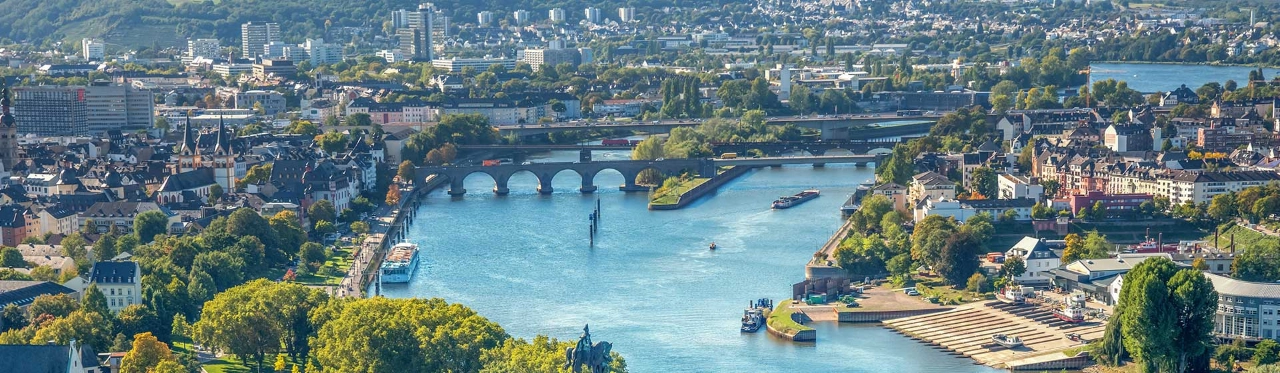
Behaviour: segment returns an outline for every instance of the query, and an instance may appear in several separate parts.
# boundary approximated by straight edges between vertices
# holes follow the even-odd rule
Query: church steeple
[[[225,130],[226,132],[225,124],[221,115],[220,116],[219,121],[219,125],[216,134],[216,142],[214,150],[214,155],[230,155],[230,143],[224,144]]]
[[[180,155],[194,155],[196,152],[196,147],[194,139],[192,137],[190,121],[191,123],[191,112],[187,111],[185,120],[183,142],[180,151]]]
[[[6,86],[1,93],[3,97],[0,97],[0,126],[8,127],[12,127],[16,125],[16,120],[10,111],[11,103],[9,88]]]

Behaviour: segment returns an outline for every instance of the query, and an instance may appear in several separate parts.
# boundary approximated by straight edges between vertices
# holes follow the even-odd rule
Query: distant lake
[[[1091,65],[1093,82],[1110,79],[1126,81],[1129,87],[1144,93],[1171,91],[1184,84],[1193,90],[1209,82],[1223,83],[1227,80],[1234,80],[1241,86],[1247,85],[1249,71],[1258,69],[1256,67],[1240,66],[1220,66],[1189,64],[1149,64],[1127,63],[1096,63]],[[1264,74],[1268,80],[1280,74],[1280,69],[1272,68],[1263,68]]]

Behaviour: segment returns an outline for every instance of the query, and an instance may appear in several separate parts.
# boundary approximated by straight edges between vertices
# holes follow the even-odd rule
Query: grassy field
[[[793,301],[784,301],[779,303],[770,314],[767,320],[767,324],[776,331],[789,335],[793,335],[798,332],[802,331],[813,330],[812,328],[795,322],[791,315],[795,312],[790,308]]]
[[[695,187],[704,183],[711,178],[696,177],[682,182],[674,188],[664,190],[660,193],[655,193],[651,198],[650,205],[670,205],[678,203],[680,199],[680,195]]]
[[[1275,243],[1280,244],[1280,238],[1269,236],[1238,225],[1232,225],[1231,227],[1223,231],[1218,236],[1217,242],[1214,241],[1214,235],[1212,231],[1201,239],[1208,242],[1213,246],[1224,249],[1231,244],[1233,235],[1237,252],[1246,251],[1256,246],[1266,243]]]
[[[336,250],[326,261],[322,267],[313,274],[304,276],[300,275],[296,277],[295,282],[306,285],[339,285],[353,263],[352,257],[354,248],[349,247]],[[327,271],[330,275],[324,275]]]
[[[232,355],[226,355],[219,359],[212,360],[204,363],[200,366],[208,373],[249,373],[253,372],[252,367],[256,367],[256,363],[250,362],[248,366]],[[263,371],[269,372],[273,370],[276,356],[267,356],[263,363]],[[285,356],[286,365],[283,371],[287,372],[291,371],[295,362]]]

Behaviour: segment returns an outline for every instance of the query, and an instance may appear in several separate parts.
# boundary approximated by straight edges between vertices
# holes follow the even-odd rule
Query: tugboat
[[[741,320],[742,323],[740,331],[744,333],[753,333],[757,331],[764,325],[765,321],[764,312],[772,309],[772,301],[766,298],[762,298],[753,302],[749,302],[749,307],[745,309]]]
[[[717,249],[717,246],[715,242],[711,242],[709,246],[709,250],[713,251]]]
[[[772,206],[773,209],[786,209],[795,206],[812,199],[816,198],[820,195],[820,191],[816,189],[810,189],[792,196],[785,196],[773,201]]]
[[[1010,336],[1003,334],[996,334],[992,336],[993,343],[994,342],[997,344],[1006,348],[1014,348],[1018,347],[1022,345],[1022,341],[1018,337],[1014,336]]]
[[[1052,313],[1056,318],[1069,323],[1080,323],[1084,321],[1084,308],[1085,302],[1084,295],[1080,293],[1075,293],[1065,299],[1063,306],[1052,309]]]

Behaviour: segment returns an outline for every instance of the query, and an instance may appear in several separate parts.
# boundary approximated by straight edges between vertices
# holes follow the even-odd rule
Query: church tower
[[[3,97],[0,97],[0,163],[3,167],[3,171],[11,171],[18,161],[18,152],[16,120],[11,111],[10,91],[6,86],[2,92]]]
[[[175,171],[179,173],[191,171],[199,167],[201,162],[200,155],[196,145],[195,139],[192,134],[190,121],[191,121],[189,110],[185,119],[183,141],[179,151],[179,157],[178,166]]]
[[[212,153],[215,181],[222,187],[224,191],[229,192],[233,190],[235,182],[237,165],[236,158],[231,146],[231,141],[226,134],[227,130],[224,123],[220,117],[219,125],[216,134],[216,142]]]

